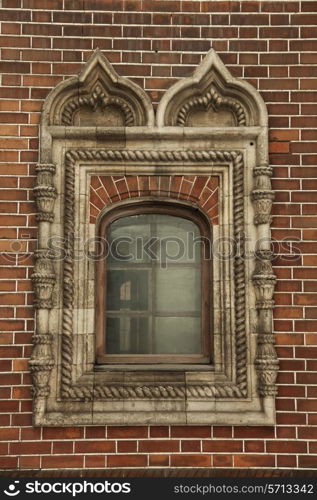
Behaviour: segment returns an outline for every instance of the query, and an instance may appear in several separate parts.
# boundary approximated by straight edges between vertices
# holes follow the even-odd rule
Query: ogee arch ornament
[[[260,95],[246,82],[233,78],[213,50],[208,53],[191,78],[182,79],[168,90],[159,104],[155,118],[152,104],[146,93],[134,83],[118,75],[98,49],[77,76],[59,83],[46,99],[42,110],[40,152],[35,193],[39,231],[36,262],[32,276],[35,295],[36,322],[30,366],[33,377],[34,397],[34,424],[43,426],[86,424],[220,424],[273,425],[275,418],[275,383],[278,367],[272,330],[273,295],[275,280],[271,265],[270,214],[273,197],[270,180],[272,171],[268,164],[267,112]],[[216,251],[211,262],[210,292],[212,299],[210,340],[213,362],[207,365],[167,366],[156,367],[149,364],[140,367],[95,365],[96,283],[94,254],[100,216],[94,224],[90,221],[89,202],[90,183],[92,176],[117,176],[216,176],[219,183],[219,225],[212,227],[213,242],[227,246],[234,242],[234,252],[220,258]],[[134,201],[119,191],[115,203],[119,206]],[[160,196],[151,194],[147,197],[154,203]],[[195,200],[176,202],[195,205]],[[107,207],[100,214],[106,216]]]

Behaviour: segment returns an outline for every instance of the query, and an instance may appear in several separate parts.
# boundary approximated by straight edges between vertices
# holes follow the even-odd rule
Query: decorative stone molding
[[[37,180],[36,184],[34,188],[34,194],[38,210],[37,217],[37,221],[45,221],[52,222],[54,218],[53,212],[55,200],[57,195],[56,189],[53,184],[53,178],[56,168],[54,164],[38,164],[36,168],[37,176]]]
[[[146,93],[137,85],[126,78],[120,77],[98,48],[93,54],[79,75],[59,83],[46,99],[42,115],[42,137],[46,135],[48,126],[59,125],[74,126],[74,116],[87,106],[89,112],[85,119],[88,126],[97,126],[95,110],[101,109],[102,115],[97,117],[100,121],[99,126],[117,127],[136,126],[154,126],[154,114],[152,104]],[[116,119],[119,113],[119,124]]]
[[[266,163],[255,168],[253,172],[254,174],[254,189],[252,193],[252,199],[254,203],[255,216],[254,217],[254,222],[256,225],[263,224],[269,224],[271,220],[270,214],[271,214],[272,205],[275,195],[271,188],[271,183],[270,178],[272,175],[272,169]]]
[[[267,249],[256,251],[256,265],[253,277],[253,282],[255,287],[256,299],[256,306],[259,316],[259,329],[257,354],[255,364],[258,376],[258,385],[259,391],[262,396],[274,395],[276,391],[275,383],[279,364],[274,346],[275,339],[272,333],[272,310],[274,305],[273,296],[274,289],[276,282],[276,278],[273,272],[271,262],[273,255],[271,251]]]
[[[49,253],[45,250],[42,249],[35,252],[35,256],[36,262],[35,261],[34,271],[31,277],[33,284],[35,294],[34,307],[37,309],[48,309],[52,308],[52,294],[53,288],[55,281],[55,274],[52,261],[48,254]]]
[[[274,335],[260,334],[258,336],[258,346],[257,355],[255,363],[258,377],[258,387],[260,395],[264,397],[269,396],[274,396],[277,391],[275,383],[276,381],[279,364],[274,346]]]
[[[99,400],[102,395],[106,399],[122,398],[122,393],[127,395],[131,398],[160,398],[168,395],[173,398],[183,394],[188,398],[213,397],[243,397],[247,396],[246,387],[246,379],[247,373],[246,364],[245,321],[245,299],[244,250],[241,236],[244,226],[243,189],[243,157],[240,152],[230,151],[148,151],[136,150],[132,151],[96,150],[71,150],[66,153],[65,170],[65,203],[64,226],[65,248],[67,257],[64,263],[63,277],[63,312],[62,365],[61,373],[62,395],[68,399],[91,399],[96,395]],[[72,378],[72,354],[73,344],[72,340],[73,324],[72,310],[74,301],[74,233],[73,229],[74,211],[74,192],[75,178],[74,167],[77,161],[101,160],[118,162],[127,160],[140,162],[165,161],[182,162],[186,161],[197,162],[233,162],[233,170],[235,189],[233,205],[234,217],[234,236],[241,246],[234,264],[236,322],[235,327],[237,378],[236,384],[203,385],[187,386],[159,386],[161,385],[132,387],[118,385],[113,388],[105,386],[99,387],[79,386],[71,388]]]
[[[271,169],[267,166],[267,115],[263,101],[251,86],[232,77],[214,52],[210,51],[192,78],[182,80],[169,89],[159,104],[155,126],[152,105],[144,91],[128,80],[118,76],[100,51],[96,51],[79,75],[59,84],[45,100],[41,125],[41,160],[35,192],[39,210],[39,248],[32,278],[35,290],[36,324],[30,367],[33,375],[35,425],[166,424],[220,424],[271,425],[274,421],[274,388],[277,365],[272,330],[272,299],[275,281],[269,249],[269,215],[273,197],[270,182]],[[213,299],[213,314],[209,330],[214,363],[204,366],[162,367],[101,366],[95,364],[95,304],[96,284],[94,263],[90,258],[95,249],[92,242],[102,217],[108,216],[106,205],[92,221],[88,202],[91,176],[116,176],[216,176],[219,180],[219,224],[212,226],[213,241],[235,241],[235,253],[221,261],[215,256],[211,263],[213,279],[209,286]],[[229,112],[236,122],[224,130],[222,122],[196,127],[191,114],[197,106],[220,114]],[[62,242],[63,260],[54,259],[54,248],[48,249],[51,236]],[[197,201],[177,199],[175,203],[187,203],[197,207]],[[257,247],[258,233],[268,241]],[[245,258],[252,251],[255,259]],[[159,195],[151,193],[151,202]],[[250,187],[254,178],[253,193]]]
[[[256,288],[257,305],[258,303],[262,306],[258,308],[263,309],[262,305],[264,301],[270,301],[267,303],[271,303],[276,282],[276,277],[273,272],[271,263],[272,253],[268,250],[258,250],[256,254],[256,266],[255,271],[253,277],[253,282]]]
[[[235,116],[235,126],[252,126],[256,125],[267,126],[267,115],[264,103],[259,99],[259,95],[251,85],[244,81],[233,77],[224,65],[215,51],[211,50],[195,71],[192,77],[181,80],[171,87],[163,96],[158,106],[157,115],[157,123],[158,127],[167,126],[186,126],[186,122],[189,112],[198,107],[203,107],[207,110],[211,105],[217,113],[222,108],[228,109]],[[217,118],[217,126],[222,127],[221,118]]]
[[[36,351],[38,349],[35,349],[29,362],[31,372],[33,376],[33,393],[36,398],[44,398],[48,396],[50,391],[49,386],[49,379],[51,370],[54,364],[54,361],[48,352],[47,356],[40,357]],[[42,346],[44,344],[38,344]]]
[[[67,103],[62,112],[62,125],[74,125],[74,114],[81,108],[85,106],[89,107],[93,112],[99,107],[103,110],[110,106],[118,107],[121,111],[123,115],[123,126],[131,126],[136,124],[136,118],[130,105],[128,105],[121,97],[110,97],[98,84],[88,95],[77,98]]]
[[[210,88],[203,96],[190,99],[183,105],[179,112],[177,117],[176,124],[180,126],[187,126],[187,119],[190,111],[196,108],[203,108],[207,110],[211,107],[216,111],[223,109],[227,109],[231,111],[235,118],[237,126],[246,126],[246,115],[244,110],[242,106],[238,103],[232,99],[222,97],[214,88]]]
[[[254,203],[255,216],[254,217],[254,222],[256,225],[270,223],[271,217],[271,211],[273,202],[275,195],[273,191],[254,190],[252,194],[252,198]]]
[[[50,376],[54,361],[51,348],[52,336],[49,332],[49,325],[48,318],[49,310],[53,308],[52,297],[53,288],[56,280],[56,277],[50,252],[47,246],[47,224],[53,222],[54,218],[54,207],[57,194],[53,179],[56,169],[55,163],[39,163],[36,168],[37,178],[34,193],[38,210],[37,219],[39,222],[39,232],[38,249],[35,253],[35,265],[31,278],[34,290],[34,307],[36,311],[36,331],[33,337],[33,347],[31,357],[29,363],[33,381],[33,393],[35,400],[35,420],[41,417],[45,411],[46,399],[49,395],[50,391]]]

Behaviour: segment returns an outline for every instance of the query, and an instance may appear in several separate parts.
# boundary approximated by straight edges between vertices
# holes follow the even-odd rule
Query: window
[[[267,112],[262,98],[250,84],[232,77],[215,52],[211,49],[192,77],[182,79],[165,92],[155,111],[147,93],[133,82],[119,76],[97,49],[79,75],[61,82],[46,98],[41,119],[41,149],[34,192],[37,204],[38,246],[32,278],[35,298],[36,322],[30,366],[33,378],[34,424],[40,426],[178,424],[272,425],[275,420],[275,383],[278,367],[272,328],[273,291],[276,279],[271,266],[270,213],[274,194],[271,188],[267,141]],[[108,241],[112,250],[99,262],[93,257],[99,240]]]
[[[209,292],[210,261],[209,257],[210,227],[202,213],[190,207],[157,201],[152,203],[136,203],[112,210],[103,217],[100,229],[101,241],[107,244],[107,258],[97,262],[98,285],[97,302],[97,362],[102,363],[210,363],[210,328],[209,313],[210,309]]]

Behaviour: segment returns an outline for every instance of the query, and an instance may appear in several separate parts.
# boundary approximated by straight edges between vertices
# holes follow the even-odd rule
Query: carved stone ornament
[[[211,50],[191,78],[183,79],[168,90],[159,104],[155,120],[152,104],[144,91],[135,84],[117,74],[98,49],[88,61],[79,75],[62,82],[48,95],[43,108],[41,126],[41,158],[37,170],[35,193],[38,208],[39,240],[35,266],[32,278],[35,293],[36,327],[30,364],[34,388],[34,425],[184,424],[273,425],[275,416],[274,399],[277,364],[272,329],[272,314],[275,277],[272,271],[270,245],[270,211],[273,198],[270,181],[271,170],[267,162],[267,113],[262,99],[252,86],[231,76],[215,52]],[[234,241],[234,252],[220,259],[216,246],[211,264],[210,292],[213,313],[209,333],[213,362],[207,365],[165,366],[111,366],[95,364],[95,298],[97,294],[95,264],[92,258],[100,220],[107,215],[107,207],[101,208],[96,223],[90,222],[89,201],[90,177],[107,176],[217,176],[219,183],[219,224],[212,227],[213,243]],[[126,200],[119,194],[115,206],[125,205]],[[195,201],[175,200],[195,206]],[[150,197],[152,204],[159,195]]]
[[[243,127],[260,126],[267,127],[266,112],[263,103],[259,103],[259,96],[253,87],[246,82],[233,77],[229,72],[215,52],[211,50],[195,71],[192,77],[180,81],[174,85],[166,92],[161,101],[157,113],[157,120],[158,126],[188,126],[190,121],[190,126],[212,126],[221,127],[230,125]],[[209,117],[212,123],[208,122],[208,112],[209,108],[216,112],[212,121],[212,113]],[[232,121],[223,115],[222,110],[232,115]],[[205,112],[205,117],[196,112],[201,109]],[[191,114],[196,116],[197,123],[194,116],[190,119]]]
[[[45,105],[50,114],[44,118],[48,125],[85,126],[103,126],[107,127],[120,126],[154,126],[154,115],[152,105],[147,94],[131,81],[118,75],[105,57],[97,49],[87,63],[78,77],[71,78],[59,84],[47,97]]]
[[[55,164],[38,164],[36,168],[37,176],[37,181],[36,185],[34,189],[34,194],[38,210],[37,215],[37,221],[47,221],[52,222],[54,217],[53,212],[55,200],[56,196],[57,196],[56,189],[53,184],[53,178],[55,171]]]
[[[31,277],[33,284],[35,294],[34,307],[38,309],[50,309],[52,306],[52,294],[53,288],[55,281],[55,274],[54,270],[53,263],[46,250],[38,249],[35,254],[35,259],[36,259],[33,273]]]

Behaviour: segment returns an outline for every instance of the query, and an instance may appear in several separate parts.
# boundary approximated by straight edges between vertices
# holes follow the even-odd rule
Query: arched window
[[[270,213],[274,197],[270,180],[272,169],[268,164],[267,111],[262,98],[248,82],[233,77],[212,48],[191,77],[182,79],[165,92],[155,111],[147,93],[133,82],[119,76],[98,49],[77,76],[63,81],[46,97],[41,120],[41,149],[34,192],[37,206],[38,246],[32,280],[34,284],[36,323],[30,366],[33,376],[35,426],[59,425],[184,424],[272,425],[275,421],[275,383],[278,367],[272,324],[273,292],[276,279],[271,264]],[[96,262],[96,238],[106,242],[106,257]]]
[[[106,214],[101,221],[100,228],[101,241],[106,243],[106,257],[97,263],[98,292],[97,297],[97,363],[210,363],[210,344],[209,295],[208,288],[210,277],[210,226],[201,212],[189,206],[156,201],[155,203],[139,202],[115,208]]]

